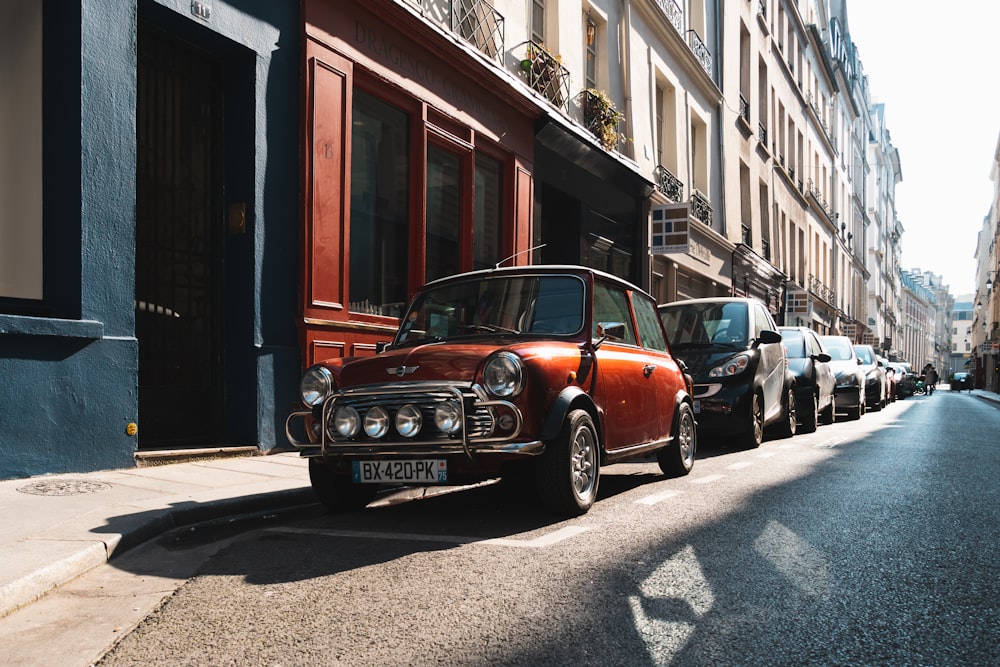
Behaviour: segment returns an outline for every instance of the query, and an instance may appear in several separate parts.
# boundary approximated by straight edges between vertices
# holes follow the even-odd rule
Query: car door
[[[639,345],[626,291],[618,286],[598,279],[595,283],[593,303],[593,337],[595,341],[606,335],[595,352],[597,380],[594,399],[602,413],[606,449],[612,450],[657,440],[662,427],[655,406],[655,385],[659,378],[657,372],[648,372],[649,357]],[[612,325],[616,327],[619,335],[609,335]]]
[[[765,421],[770,421],[780,414],[784,387],[787,362],[784,350],[780,342],[774,343],[760,343],[761,332],[765,330],[777,331],[777,327],[772,318],[762,304],[753,303],[750,309],[753,319],[753,337],[757,340],[757,344],[760,355],[760,362],[758,370],[762,378],[762,384],[764,396]]]
[[[812,359],[813,370],[815,377],[815,383],[818,388],[818,403],[820,410],[826,408],[833,399],[833,394],[835,383],[834,374],[828,362],[823,362],[816,359],[816,355],[826,353],[821,341],[816,334],[811,331],[805,331],[806,351]]]
[[[640,339],[640,344],[646,355],[646,364],[643,371],[653,383],[655,398],[654,412],[658,415],[659,429],[656,440],[664,440],[669,438],[672,432],[677,394],[683,387],[683,375],[677,362],[667,350],[666,335],[654,302],[644,295],[631,291],[632,304]]]

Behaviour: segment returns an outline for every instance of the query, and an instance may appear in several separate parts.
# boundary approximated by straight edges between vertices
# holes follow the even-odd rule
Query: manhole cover
[[[17,488],[18,491],[29,494],[51,496],[67,496],[97,493],[108,490],[112,487],[105,482],[77,479],[61,479],[57,480],[42,480]]]

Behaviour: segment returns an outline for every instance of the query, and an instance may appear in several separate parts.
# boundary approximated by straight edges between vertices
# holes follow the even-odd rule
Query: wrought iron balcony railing
[[[710,75],[712,74],[712,56],[708,48],[695,30],[688,30],[686,34],[688,44],[698,61],[706,72]]]
[[[712,219],[713,209],[706,197],[697,190],[694,190],[690,200],[693,217],[710,227],[712,224]]]
[[[666,196],[673,202],[679,202],[683,200],[684,194],[684,186],[681,180],[672,174],[669,170],[662,166],[658,165],[654,170],[654,177],[657,189]]]
[[[543,96],[556,106],[562,109],[569,99],[570,81],[570,74],[568,69],[562,65],[560,57],[552,55],[540,44],[530,40],[519,45],[524,47],[524,55],[520,63],[520,71],[530,87]]]
[[[453,0],[451,13],[452,21],[452,30],[489,57],[502,63],[504,52],[504,17],[494,9],[492,5],[484,0]]]
[[[749,129],[750,126],[750,107],[749,103],[743,94],[741,92],[739,99],[739,116],[747,125]]]
[[[625,136],[621,129],[625,119],[623,114],[616,107],[609,97],[604,93],[595,89],[588,89],[582,92],[584,124],[606,150],[618,149],[620,145],[626,141]]]
[[[828,287],[813,275],[809,275],[808,288],[809,292],[822,299],[829,304],[836,304],[836,292]]]
[[[679,33],[683,33],[684,25],[684,20],[683,11],[678,3],[674,0],[654,0],[669,21]]]

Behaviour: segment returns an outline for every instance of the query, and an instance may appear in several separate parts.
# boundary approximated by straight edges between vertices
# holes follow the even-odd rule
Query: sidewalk
[[[271,455],[209,459],[138,468],[71,474],[49,475],[0,482],[0,614],[0,618],[134,546],[174,528],[221,517],[267,512],[317,503],[309,484],[307,462],[294,452]]]

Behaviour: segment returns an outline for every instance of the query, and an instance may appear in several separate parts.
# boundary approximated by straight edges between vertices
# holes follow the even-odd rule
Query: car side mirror
[[[816,361],[826,363],[831,361],[832,357],[828,354],[823,352],[816,354],[812,355],[812,358]]]
[[[777,331],[765,329],[761,331],[757,339],[757,344],[767,344],[780,343],[782,340],[781,334]]]
[[[598,339],[594,347],[599,347],[605,340],[620,341],[625,339],[626,325],[622,322],[598,322],[597,329]]]

